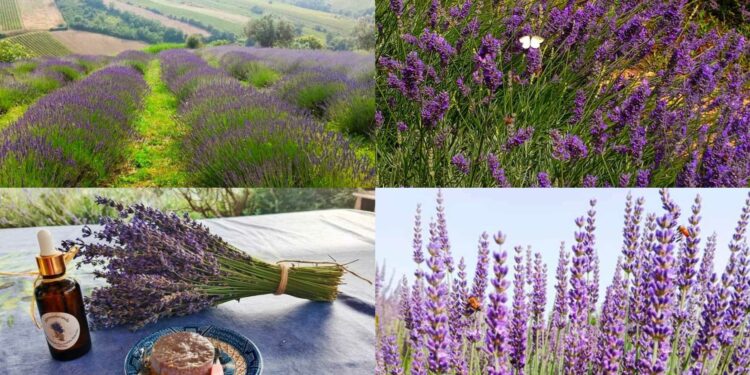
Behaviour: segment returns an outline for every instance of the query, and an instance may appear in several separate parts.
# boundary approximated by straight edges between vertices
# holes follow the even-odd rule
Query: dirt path
[[[129,161],[123,173],[117,178],[113,185],[117,187],[164,187],[187,186],[187,176],[182,164],[183,158],[181,142],[186,131],[185,127],[176,119],[177,99],[169,90],[161,79],[161,67],[158,59],[154,59],[150,63],[145,75],[145,79],[151,90],[145,99],[144,107],[135,123],[135,127],[140,136],[139,140],[131,145]]]
[[[78,54],[103,55],[108,55],[113,56],[128,50],[140,50],[146,47],[147,44],[139,41],[127,40],[101,34],[82,31],[66,30],[68,31],[56,31],[51,33],[53,37],[62,43],[71,51]]]
[[[170,18],[153,12],[146,9],[117,0],[103,0],[104,4],[110,5],[119,10],[129,12],[148,19],[156,21],[167,27],[171,27],[181,31],[187,35],[196,34],[200,34],[206,36],[210,36],[209,32],[205,30],[181,21],[175,20]]]

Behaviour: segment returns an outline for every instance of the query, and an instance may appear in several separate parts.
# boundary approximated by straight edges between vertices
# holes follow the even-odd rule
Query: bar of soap
[[[198,334],[190,332],[179,332],[163,336],[157,340],[153,347],[150,359],[151,373],[155,375],[210,375],[214,359],[214,346],[208,339]]]

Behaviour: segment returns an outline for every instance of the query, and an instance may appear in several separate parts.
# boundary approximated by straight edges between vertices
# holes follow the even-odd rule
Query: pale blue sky
[[[532,245],[532,252],[540,252],[548,268],[547,291],[549,307],[554,296],[554,273],[556,268],[560,242],[565,241],[568,252],[574,240],[575,218],[585,214],[590,198],[597,198],[597,214],[596,249],[601,261],[600,303],[603,299],[605,287],[610,284],[618,256],[621,254],[624,205],[627,193],[646,198],[645,212],[663,213],[657,189],[443,189],[452,251],[457,262],[461,255],[466,259],[468,275],[473,275],[476,259],[477,239],[484,230],[491,234],[499,230],[506,234],[506,249],[511,253],[515,245]],[[411,257],[413,218],[417,204],[422,203],[423,238],[429,238],[426,229],[435,212],[437,189],[378,189],[376,256],[379,264],[387,263],[388,277],[395,273],[397,281],[404,274],[411,276],[415,267]],[[728,258],[728,244],[749,190],[745,189],[671,189],[670,194],[683,211],[679,223],[686,226],[692,203],[698,192],[702,198],[701,245],[705,245],[706,239],[713,232],[717,232],[718,240],[714,271],[721,274]],[[491,240],[491,250],[497,249]]]

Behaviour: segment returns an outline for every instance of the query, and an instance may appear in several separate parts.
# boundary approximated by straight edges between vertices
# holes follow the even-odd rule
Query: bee
[[[505,116],[504,121],[505,125],[510,126],[514,124],[515,120],[515,114],[507,116]]]
[[[470,296],[467,301],[467,307],[474,311],[471,312],[473,312],[481,310],[481,304],[477,297],[473,296]]]
[[[686,227],[682,226],[679,226],[678,229],[683,235],[683,236],[688,237],[690,236],[690,232],[689,231]]]

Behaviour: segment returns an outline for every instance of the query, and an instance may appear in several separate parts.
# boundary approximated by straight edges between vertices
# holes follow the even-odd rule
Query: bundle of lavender
[[[63,250],[68,251],[80,246],[81,263],[95,266],[94,276],[107,280],[108,285],[94,289],[90,297],[85,298],[93,329],[126,325],[135,330],[166,317],[188,315],[225,302],[251,296],[274,293],[285,294],[316,301],[334,301],[346,266],[332,262],[318,262],[311,266],[289,265],[285,263],[271,264],[255,258],[225,242],[219,237],[210,233],[206,227],[185,216],[181,217],[173,213],[167,213],[139,204],[127,206],[106,198],[98,197],[97,203],[117,210],[119,217],[104,216],[101,221],[102,228],[96,232],[84,226],[82,239],[63,242]]]

